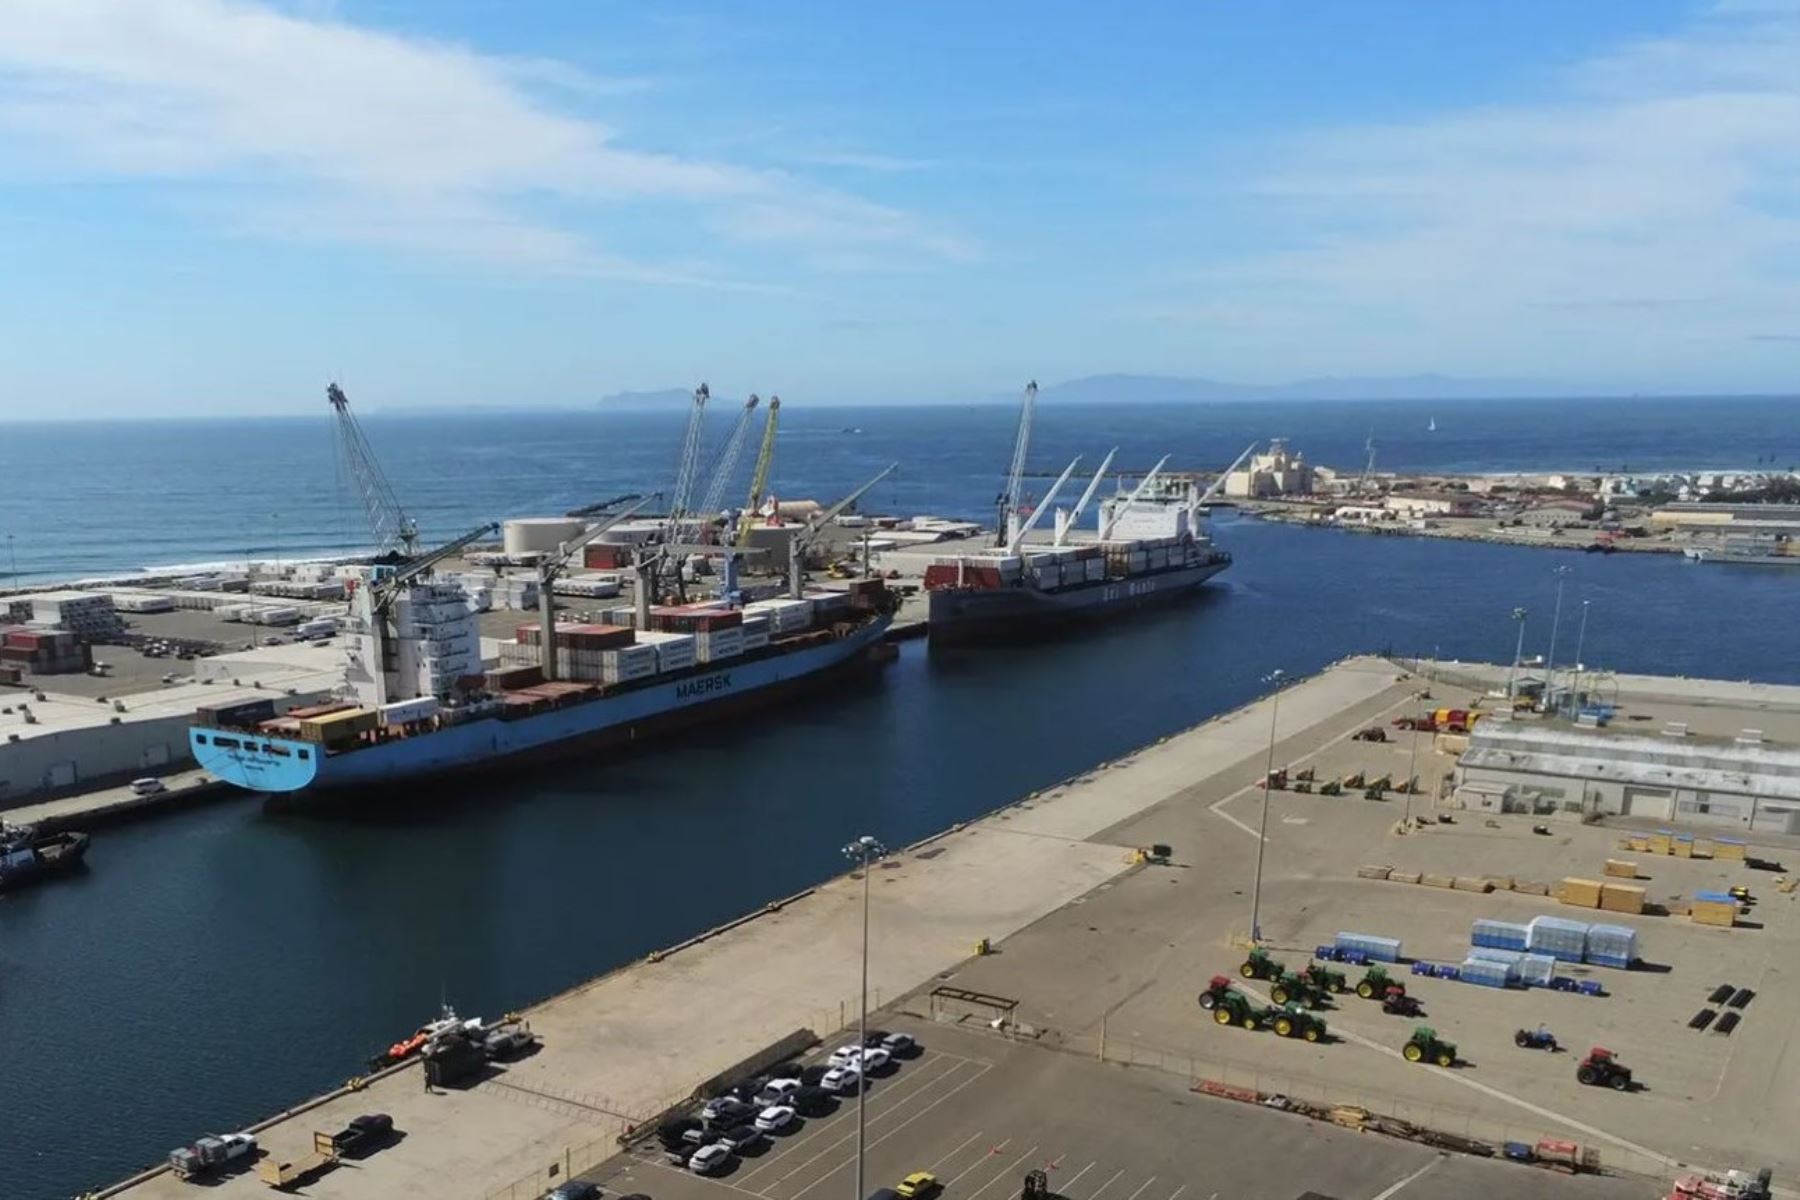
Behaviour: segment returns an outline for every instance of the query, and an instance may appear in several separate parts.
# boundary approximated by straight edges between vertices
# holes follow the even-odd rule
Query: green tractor
[[[1297,1037],[1312,1043],[1320,1042],[1326,1035],[1326,1025],[1324,1021],[1295,1004],[1283,1006],[1271,1006],[1258,1015],[1259,1024],[1267,1028],[1271,1028],[1279,1035],[1285,1037]]]
[[[1343,786],[1340,781],[1334,779],[1321,784],[1318,789],[1318,794],[1322,796],[1337,796],[1343,794]]]
[[[1331,969],[1322,963],[1310,962],[1301,972],[1303,978],[1315,988],[1324,993],[1344,993],[1350,990],[1346,976],[1342,971]]]
[[[1397,987],[1404,991],[1404,986],[1391,978],[1383,965],[1375,964],[1370,966],[1355,987],[1356,994],[1363,999],[1381,999],[1386,997],[1391,987]]]
[[[1247,979],[1279,979],[1284,973],[1284,967],[1259,946],[1251,949],[1245,961],[1239,968],[1240,975]]]
[[[1298,1004],[1310,1008],[1324,1007],[1327,1003],[1324,991],[1310,983],[1304,975],[1290,971],[1284,971],[1271,983],[1270,998],[1277,1007]]]
[[[1457,1059],[1457,1046],[1441,1040],[1431,1026],[1418,1025],[1402,1049],[1402,1055],[1409,1062],[1416,1063],[1428,1061],[1445,1068],[1453,1066]]]
[[[1211,1009],[1215,1023],[1227,1026],[1235,1025],[1252,1030],[1260,1029],[1260,1015],[1242,993],[1229,989],[1217,996]]]

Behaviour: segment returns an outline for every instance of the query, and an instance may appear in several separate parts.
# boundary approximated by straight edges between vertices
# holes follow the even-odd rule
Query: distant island
[[[1323,377],[1269,385],[1234,383],[1196,377],[1120,374],[1100,374],[1040,387],[1039,401],[1049,403],[1196,403],[1281,399],[1304,400],[1439,400],[1568,396],[1572,390],[1535,380],[1462,378],[1433,374],[1384,377]]]
[[[627,410],[663,410],[691,403],[694,393],[693,388],[668,388],[659,390],[639,391],[624,391],[608,394],[597,401],[597,407],[610,411]]]

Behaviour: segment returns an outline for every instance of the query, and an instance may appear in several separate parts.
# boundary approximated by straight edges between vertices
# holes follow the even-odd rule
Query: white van
[[[142,797],[163,793],[166,789],[165,785],[160,779],[147,777],[134,780],[130,783],[130,789],[134,795]]]

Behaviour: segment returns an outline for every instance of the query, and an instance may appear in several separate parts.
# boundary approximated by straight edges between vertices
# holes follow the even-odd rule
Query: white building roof
[[[1684,788],[1800,801],[1800,749],[1763,743],[1749,745],[1696,738],[1650,737],[1482,722],[1471,735],[1470,746],[1458,762],[1465,767],[1616,781],[1655,788]]]

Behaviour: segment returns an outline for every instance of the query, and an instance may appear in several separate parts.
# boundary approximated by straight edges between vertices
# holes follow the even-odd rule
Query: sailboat
[[[1434,416],[1428,419],[1428,432],[1436,432],[1437,428]]]

